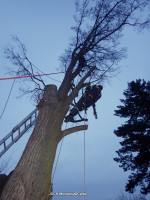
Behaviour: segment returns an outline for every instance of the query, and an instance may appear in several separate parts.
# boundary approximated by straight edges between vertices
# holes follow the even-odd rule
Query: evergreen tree
[[[124,91],[125,99],[121,99],[122,105],[118,106],[118,110],[115,110],[115,115],[120,117],[127,118],[127,120],[124,125],[122,125],[116,130],[114,132],[118,137],[122,137],[124,140],[120,143],[122,147],[117,151],[118,157],[113,159],[120,164],[120,168],[121,167],[125,170],[123,171],[131,170],[132,172],[126,185],[126,191],[134,192],[136,186],[140,186],[141,190],[141,193],[146,194],[150,193],[150,135],[150,81],[138,80],[128,83],[128,88]]]

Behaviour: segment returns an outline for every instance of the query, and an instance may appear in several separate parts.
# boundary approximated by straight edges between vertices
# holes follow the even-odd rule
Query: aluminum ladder
[[[0,157],[16,142],[17,142],[24,133],[31,127],[35,124],[38,114],[38,110],[37,108],[34,110],[25,118],[16,126],[12,129],[12,131],[3,138],[0,142]]]

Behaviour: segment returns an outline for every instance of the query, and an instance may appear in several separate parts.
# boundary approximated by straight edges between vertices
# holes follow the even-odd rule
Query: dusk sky
[[[125,192],[125,186],[130,172],[125,173],[113,159],[117,155],[115,151],[119,149],[121,139],[114,134],[114,130],[126,120],[114,116],[114,110],[121,104],[120,99],[124,98],[123,92],[127,87],[127,83],[137,79],[144,79],[148,81],[150,77],[150,30],[144,30],[142,32],[129,28],[123,31],[124,35],[121,41],[121,45],[127,47],[127,57],[119,63],[120,73],[107,82],[102,83],[104,87],[102,93],[102,97],[96,104],[98,116],[97,120],[93,117],[92,108],[88,109],[88,124],[89,128],[86,132],[86,185],[85,189],[86,195],[86,200],[106,200],[115,199],[121,192]],[[16,0],[0,0],[0,54],[0,77],[8,77],[6,67],[10,67],[13,65],[8,62],[4,55],[4,48],[9,44],[14,45],[11,36],[16,35],[25,45],[27,49],[28,58],[41,70],[45,73],[59,72],[60,63],[59,58],[64,52],[68,45],[73,32],[70,28],[74,25],[73,16],[75,9],[74,0],[28,0],[24,1]],[[83,171],[84,167],[83,162],[83,157],[84,153],[83,148],[84,131],[68,135],[64,140],[54,180],[54,192],[83,192]],[[12,129],[15,126],[33,110],[35,109],[35,104],[30,101],[30,96],[25,96],[19,99],[19,85],[16,80],[7,107],[0,121],[1,132],[0,133],[0,139],[7,135]],[[8,160],[10,161],[5,173],[9,174],[10,171],[14,169],[25,147],[31,133],[30,130],[15,144],[8,151],[0,160],[0,164]],[[9,93],[13,80],[0,81],[0,91],[1,95],[0,104],[0,115],[1,115]],[[60,86],[58,82],[45,78],[47,84],[54,84]],[[53,75],[52,77],[59,81],[63,81],[63,75]],[[54,197],[54,200],[65,200],[67,197],[59,197]],[[80,197],[69,197],[71,199],[83,199]]]

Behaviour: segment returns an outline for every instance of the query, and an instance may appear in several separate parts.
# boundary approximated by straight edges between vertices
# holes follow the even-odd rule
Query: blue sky
[[[103,94],[101,99],[97,104],[98,120],[95,120],[91,109],[88,110],[89,128],[86,132],[86,194],[87,192],[86,200],[94,200],[101,199],[106,200],[115,198],[119,194],[124,191],[124,187],[129,173],[124,173],[113,159],[116,155],[115,151],[120,147],[119,143],[120,139],[115,136],[113,132],[124,121],[114,116],[114,111],[120,103],[119,99],[123,98],[123,92],[127,87],[127,82],[141,78],[149,81],[150,67],[150,31],[146,30],[140,33],[130,29],[125,29],[125,34],[120,43],[128,49],[128,56],[120,62],[121,70],[120,74],[104,84]],[[7,77],[5,66],[12,66],[5,58],[3,52],[5,46],[9,44],[13,44],[11,40],[11,35],[17,35],[25,45],[28,51],[28,55],[31,61],[46,73],[56,72],[56,68],[59,68],[60,64],[58,59],[62,54],[68,45],[72,32],[70,28],[73,25],[74,1],[66,0],[61,1],[57,0],[28,0],[24,1],[16,0],[0,0],[0,27],[1,31],[0,52],[0,77]],[[54,180],[54,192],[83,192],[83,132],[78,132],[66,137],[64,140],[62,149]],[[4,114],[0,122],[1,130],[0,139],[4,137],[18,123],[35,108],[28,97],[18,98],[15,97],[19,96],[17,83],[15,83],[12,94]],[[29,131],[2,157],[0,163],[10,158],[7,174],[14,168],[18,161],[30,135]],[[1,94],[0,107],[0,114],[2,111],[5,103],[13,80],[0,82],[0,90]],[[59,88],[59,83],[47,80],[47,83],[56,84]],[[63,76],[57,75],[54,77],[58,80],[62,80]]]

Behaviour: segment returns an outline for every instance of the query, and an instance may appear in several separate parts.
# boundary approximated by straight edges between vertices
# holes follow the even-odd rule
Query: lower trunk
[[[3,191],[1,199],[4,200],[46,200],[50,189],[52,190],[51,183],[51,175],[57,146],[62,137],[61,129],[61,125],[65,114],[64,107],[64,103],[59,101],[58,100],[57,89],[55,85],[46,86],[45,91],[43,98],[43,104],[39,109],[39,115],[37,120],[36,125],[30,138],[23,154],[16,168],[10,178]]]

